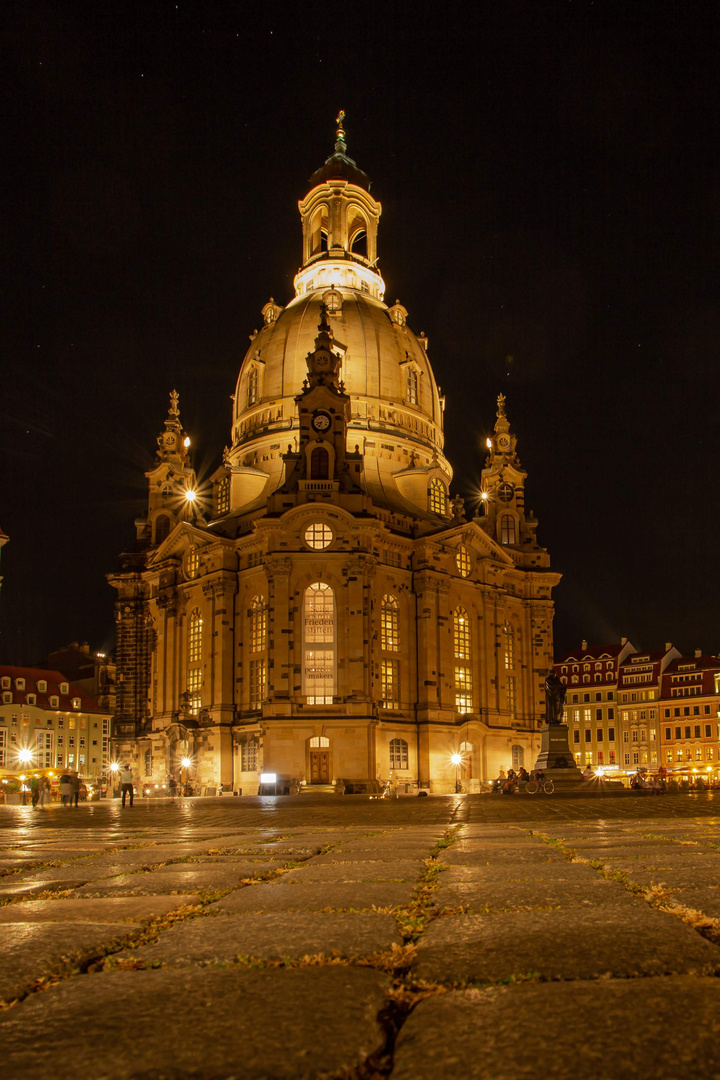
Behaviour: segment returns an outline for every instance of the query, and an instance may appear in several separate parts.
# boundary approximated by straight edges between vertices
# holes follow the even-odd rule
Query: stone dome
[[[438,476],[447,491],[453,472],[443,453],[443,402],[427,355],[427,340],[409,329],[406,309],[397,301],[389,308],[384,302],[384,283],[377,269],[377,225],[382,208],[366,188],[344,177],[324,174],[312,177],[317,181],[299,205],[303,229],[303,263],[295,279],[296,296],[283,308],[271,299],[262,310],[264,326],[253,338],[241,367],[234,397],[232,443],[224,459],[232,480],[232,511],[242,513],[261,504],[283,482],[283,454],[297,446],[298,418],[296,400],[307,374],[306,356],[313,351],[323,304],[328,311],[334,350],[340,361],[340,377],[351,400],[351,415],[347,430],[347,449],[363,453],[364,488],[376,504],[414,514],[429,512],[428,485]]]

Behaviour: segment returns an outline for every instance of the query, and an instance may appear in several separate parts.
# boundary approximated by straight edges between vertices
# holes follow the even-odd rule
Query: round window
[[[314,522],[305,529],[304,537],[305,541],[310,548],[317,550],[325,549],[330,545],[333,539],[333,533],[330,527],[324,523]]]
[[[455,560],[459,573],[465,578],[469,576],[471,571],[472,566],[469,553],[464,546],[460,546],[456,554]]]

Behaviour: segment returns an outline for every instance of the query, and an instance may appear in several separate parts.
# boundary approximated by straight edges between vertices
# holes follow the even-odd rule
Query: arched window
[[[500,543],[504,545],[515,545],[517,541],[516,538],[516,523],[514,517],[509,514],[503,514],[500,518],[499,525]]]
[[[169,534],[171,525],[171,521],[168,516],[163,514],[156,519],[155,528],[155,540],[156,544],[160,544],[166,539]]]
[[[390,770],[404,770],[408,769],[408,744],[406,740],[398,738],[390,739],[389,747],[390,761]]]
[[[472,711],[472,693],[471,640],[470,625],[468,613],[463,607],[459,606],[453,611],[453,638],[455,665],[455,704],[459,712],[464,713]]]
[[[512,626],[506,621],[503,627],[504,651],[504,664],[507,672],[506,679],[506,690],[509,714],[511,719],[516,719],[517,713],[516,686],[516,678],[514,674],[515,664],[515,636]]]
[[[327,450],[323,447],[315,447],[311,453],[310,466],[310,479],[315,480],[328,479],[329,471],[329,462]]]
[[[395,596],[385,594],[382,599],[381,610],[381,649],[385,652],[398,653],[400,648],[399,633],[399,602]],[[381,688],[381,704],[384,708],[395,709],[399,708],[400,702],[400,666],[398,658],[382,657],[380,664]]]
[[[334,594],[330,586],[322,582],[312,583],[304,592],[304,643],[303,686],[308,705],[331,704],[335,693],[335,658],[336,638]]]
[[[383,651],[399,652],[399,603],[395,596],[384,594],[381,609],[381,647]]]
[[[200,711],[201,703],[202,668],[202,633],[203,621],[199,609],[195,608],[190,614],[188,626],[188,652],[187,691],[189,696],[188,705],[190,713],[195,715]]]
[[[310,243],[310,255],[317,254],[328,249],[328,224],[327,207],[323,205],[317,210],[312,219],[309,235]]]
[[[464,545],[460,545],[457,551],[455,558],[457,568],[462,577],[466,578],[470,575],[472,568],[471,558],[467,549]]]
[[[200,662],[202,658],[202,629],[203,621],[199,609],[195,608],[191,613],[189,620],[188,643],[188,659],[191,664]]]
[[[330,739],[324,736],[316,736],[310,738],[309,745],[311,749],[328,748],[330,745]]]
[[[506,670],[513,670],[515,666],[514,651],[515,647],[514,638],[514,633],[511,625],[506,621],[503,627],[504,647],[504,661]]]
[[[256,595],[253,599],[250,606],[249,649],[252,654],[264,653],[267,646],[267,612],[264,596]],[[249,703],[251,709],[258,709],[267,696],[267,659],[263,656],[253,655],[249,661]]]
[[[471,742],[465,741],[461,743],[459,748],[462,759],[460,767],[462,781],[463,780],[471,779],[474,775],[473,764],[473,757],[474,747]]]
[[[433,477],[430,482],[429,495],[430,510],[434,513],[443,516],[447,514],[447,492],[445,486],[439,477]]]
[[[359,255],[364,258],[368,258],[367,228],[367,224],[364,216],[354,207],[349,210],[348,231],[348,249],[355,254]]]
[[[512,747],[512,768],[516,771],[524,766],[524,748],[518,744],[514,744]]]
[[[186,576],[190,579],[196,577],[199,569],[199,555],[198,548],[194,545],[187,551],[185,563],[186,571]]]

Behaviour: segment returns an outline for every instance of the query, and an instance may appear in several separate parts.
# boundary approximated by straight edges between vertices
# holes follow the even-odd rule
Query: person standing
[[[31,803],[33,809],[37,809],[40,793],[40,789],[37,776],[33,775],[30,779],[29,784],[31,795]]]
[[[79,773],[76,771],[71,776],[72,795],[71,804],[76,808],[78,807],[81,784]]]
[[[127,765],[123,764],[120,769],[120,774],[122,797],[122,806],[125,807],[127,794],[129,796],[129,804],[132,808],[134,799],[133,778],[132,772]]]
[[[61,776],[59,782],[59,787],[63,806],[71,806],[72,787],[71,776],[65,771]]]
[[[169,796],[174,799],[177,794],[177,781],[174,775],[172,773],[169,777],[168,782]]]

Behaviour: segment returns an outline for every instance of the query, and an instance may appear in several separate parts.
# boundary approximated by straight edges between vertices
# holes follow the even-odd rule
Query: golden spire
[[[345,153],[347,148],[346,140],[346,136],[343,125],[346,116],[345,111],[341,109],[336,118],[337,127],[336,136],[335,150],[340,153]]]

